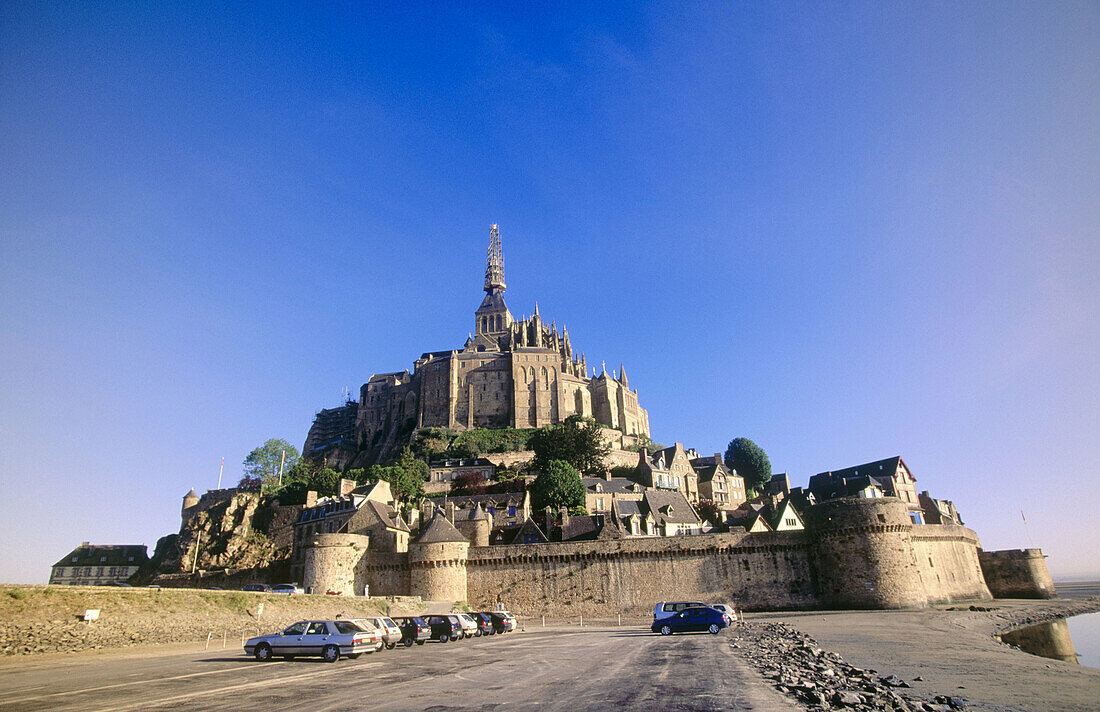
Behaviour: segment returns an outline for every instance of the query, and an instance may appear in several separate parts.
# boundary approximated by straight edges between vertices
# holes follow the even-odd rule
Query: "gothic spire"
[[[502,292],[506,289],[504,277],[504,264],[500,238],[497,224],[492,224],[490,234],[490,242],[487,254],[487,263],[485,277],[484,291],[491,294]]]

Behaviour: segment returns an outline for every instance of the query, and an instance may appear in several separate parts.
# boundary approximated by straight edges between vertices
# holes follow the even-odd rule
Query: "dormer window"
[[[603,492],[603,488],[601,484],[597,484],[595,490],[596,492],[601,493]]]

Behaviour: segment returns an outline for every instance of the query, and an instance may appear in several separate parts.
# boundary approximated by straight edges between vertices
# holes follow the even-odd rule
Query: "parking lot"
[[[329,664],[313,658],[257,663],[237,647],[186,652],[173,649],[142,652],[135,650],[5,662],[0,668],[0,710],[83,710],[89,712],[121,710],[372,710],[529,709],[570,711],[592,708],[707,710],[797,709],[766,685],[738,659],[730,644],[735,633],[658,636],[641,627],[535,629],[503,635],[396,649]]]

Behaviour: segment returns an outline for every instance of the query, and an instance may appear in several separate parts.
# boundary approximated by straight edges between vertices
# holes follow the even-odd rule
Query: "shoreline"
[[[883,685],[887,692],[867,693],[883,705],[848,706],[852,709],[937,710],[963,709],[990,712],[1092,712],[1100,698],[1100,670],[1028,654],[1000,641],[996,635],[1038,623],[1100,611],[1100,596],[1084,599],[1017,600],[1007,599],[915,610],[760,613],[747,615],[744,658],[760,670],[753,660],[767,660],[774,678],[777,669],[786,673],[786,681],[800,676],[821,688],[850,667],[861,674],[877,670],[876,679],[891,678],[904,685]],[[786,691],[809,709],[824,709],[804,687],[785,685]],[[767,651],[778,642],[796,654],[787,656],[785,671]],[[798,661],[798,651],[807,647],[823,651],[827,657]],[[822,663],[833,666],[825,679],[813,679]]]

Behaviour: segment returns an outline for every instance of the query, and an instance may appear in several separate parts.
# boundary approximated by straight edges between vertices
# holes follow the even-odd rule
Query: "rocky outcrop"
[[[285,506],[258,493],[223,490],[208,494],[213,503],[194,507],[185,517],[179,532],[160,538],[151,561],[134,577],[133,582],[141,584],[156,581],[161,577],[201,571],[247,570],[256,572],[252,577],[262,581],[268,580],[264,570],[274,568],[283,571],[291,553],[293,523],[301,509],[300,505]],[[222,493],[229,495],[222,497],[212,496]]]

